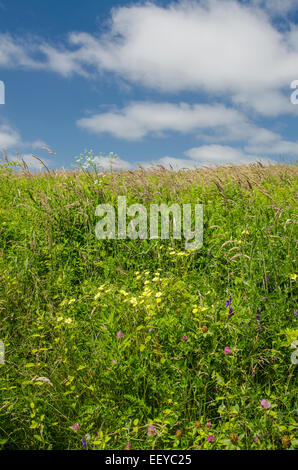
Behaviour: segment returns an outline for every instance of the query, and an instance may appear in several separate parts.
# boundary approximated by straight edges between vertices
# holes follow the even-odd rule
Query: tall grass
[[[0,180],[0,338],[5,344],[5,363],[0,366],[0,447],[7,449],[81,449],[83,439],[89,449],[179,449],[293,449],[297,444],[295,433],[295,366],[291,361],[291,345],[297,338],[297,314],[295,216],[298,167],[283,165],[264,167],[260,164],[248,166],[231,166],[175,172],[159,167],[148,170],[94,173],[47,171],[34,175],[26,167],[21,175],[9,171],[7,163],[2,165]],[[148,207],[152,203],[202,203],[204,208],[204,243],[201,250],[186,253],[183,240],[99,240],[95,238],[95,208],[100,203],[116,204],[118,195],[126,195],[128,204],[138,202]]]

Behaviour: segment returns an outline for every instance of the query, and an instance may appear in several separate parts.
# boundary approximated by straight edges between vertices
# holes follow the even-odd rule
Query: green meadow
[[[139,450],[192,449],[291,450],[297,448],[297,391],[295,353],[298,347],[296,237],[297,166],[275,165],[226,166],[174,172],[161,167],[120,172],[58,171],[46,170],[34,175],[25,167],[17,172],[4,159],[0,171],[0,339],[4,343],[5,357],[0,366],[0,449],[126,449]],[[203,204],[203,247],[195,251],[186,251],[183,239],[98,240],[95,236],[96,217],[95,209],[98,204],[108,203],[116,207],[117,197],[125,194],[128,204],[140,203],[149,208],[150,204]]]

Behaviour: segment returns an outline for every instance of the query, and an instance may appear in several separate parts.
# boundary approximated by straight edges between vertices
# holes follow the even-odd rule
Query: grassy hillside
[[[127,447],[134,449],[293,449],[297,444],[295,433],[296,366],[291,362],[292,342],[298,339],[295,219],[297,180],[297,167],[282,165],[264,167],[259,164],[247,167],[223,167],[175,173],[162,168],[115,173],[46,172],[37,176],[24,171],[22,175],[11,172],[3,164],[0,176],[0,338],[5,344],[5,363],[0,366],[0,448],[10,449],[123,449]],[[152,203],[202,203],[204,208],[204,243],[201,250],[185,252],[183,240],[97,240],[95,236],[95,208],[100,203],[117,204],[117,195],[126,195],[128,204],[141,203],[148,207]]]

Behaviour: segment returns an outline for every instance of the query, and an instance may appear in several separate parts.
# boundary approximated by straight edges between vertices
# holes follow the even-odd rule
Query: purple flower
[[[123,339],[124,335],[121,331],[118,331],[117,336],[117,337],[121,339],[122,337]]]
[[[148,428],[148,429],[147,433],[149,437],[154,437],[157,433],[155,426],[152,423]]]
[[[209,435],[207,438],[207,441],[210,442],[214,442],[215,440],[215,439],[213,435]]]
[[[209,420],[209,422],[207,422],[206,427],[209,428],[210,428],[212,424]]]
[[[224,353],[227,355],[231,354],[232,352],[231,348],[229,347],[225,347],[224,349]]]
[[[77,423],[75,423],[72,427],[73,430],[79,430],[80,428],[79,424]]]
[[[149,332],[153,332],[155,330],[153,328],[149,328],[148,330]]]
[[[259,436],[257,435],[256,435],[253,441],[255,442],[253,443],[257,443],[259,439],[260,440],[261,440]]]
[[[268,297],[263,297],[263,301],[268,301]]]
[[[84,449],[87,450],[87,445],[86,441],[82,438],[81,437],[81,442]]]
[[[297,310],[294,312],[294,316],[297,316],[298,315],[298,311]]]
[[[116,360],[112,360],[113,365],[116,365],[117,363],[117,361]]]
[[[262,408],[265,409],[269,409],[271,407],[271,403],[265,399],[261,400],[261,404],[260,402]]]
[[[230,318],[234,315],[233,310],[233,309],[231,306],[229,309],[229,317],[227,318]]]
[[[228,300],[226,302],[225,307],[226,307],[230,306],[232,301],[232,297],[230,293]]]
[[[131,450],[132,444],[130,443],[129,442],[125,448],[125,450]]]
[[[187,336],[184,335],[182,338],[182,339],[185,343],[187,340]]]

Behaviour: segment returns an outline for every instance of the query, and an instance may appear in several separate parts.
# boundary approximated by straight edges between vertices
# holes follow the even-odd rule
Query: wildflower
[[[180,429],[178,429],[175,434],[175,437],[180,440],[182,436],[182,430]]]
[[[224,353],[227,355],[231,354],[232,352],[231,348],[229,347],[225,347],[224,349]]]
[[[230,318],[234,315],[233,310],[233,309],[231,306],[229,309],[229,317],[227,318]]]
[[[75,423],[72,427],[73,430],[79,430],[80,428],[79,424],[77,423]]]
[[[198,308],[195,307],[192,311],[194,314],[198,313]]]
[[[157,292],[155,297],[158,298],[162,296],[162,292]]]
[[[289,448],[291,444],[291,440],[289,436],[285,435],[286,436],[283,436],[281,440],[283,448],[287,449],[288,448]]]
[[[269,409],[271,406],[270,402],[265,399],[261,400],[261,407],[264,409]]]
[[[230,434],[230,439],[233,444],[235,445],[237,444],[239,439],[238,438],[237,434],[233,433]]]
[[[87,445],[86,441],[82,438],[81,437],[81,442],[84,449],[87,450]]]
[[[117,337],[121,339],[122,337],[123,339],[124,335],[121,331],[118,331],[117,336]]]
[[[128,443],[124,450],[131,450],[132,444],[130,443]]]
[[[297,274],[291,274],[290,277],[290,279],[295,281],[297,278]]]
[[[185,343],[187,341],[187,337],[185,334],[182,338],[182,339]]]
[[[90,440],[91,436],[88,432],[85,436],[86,441],[87,440]]]
[[[261,441],[260,437],[257,435],[256,435],[253,441],[255,442],[253,443],[257,443],[259,439]]]
[[[149,332],[153,332],[154,330],[152,327],[148,329]]]
[[[112,360],[113,365],[116,365],[117,363],[117,361],[116,360]]]
[[[65,324],[71,324],[72,323],[72,319],[71,318],[67,318],[65,321]]]
[[[209,435],[207,438],[207,441],[212,443],[216,440],[215,439],[213,435]]]
[[[263,297],[263,301],[268,301],[268,297]]]
[[[152,437],[156,435],[157,433],[155,426],[152,423],[148,428],[148,429],[147,433],[149,437]]]
[[[208,327],[204,325],[202,328],[202,332],[204,333],[208,332]]]
[[[225,307],[226,307],[230,306],[232,301],[232,297],[230,293],[228,300],[226,302]]]
[[[206,427],[209,428],[213,425],[212,424],[209,420],[209,422],[207,422]]]
[[[294,312],[294,316],[297,316],[298,315],[298,311],[297,310]]]

